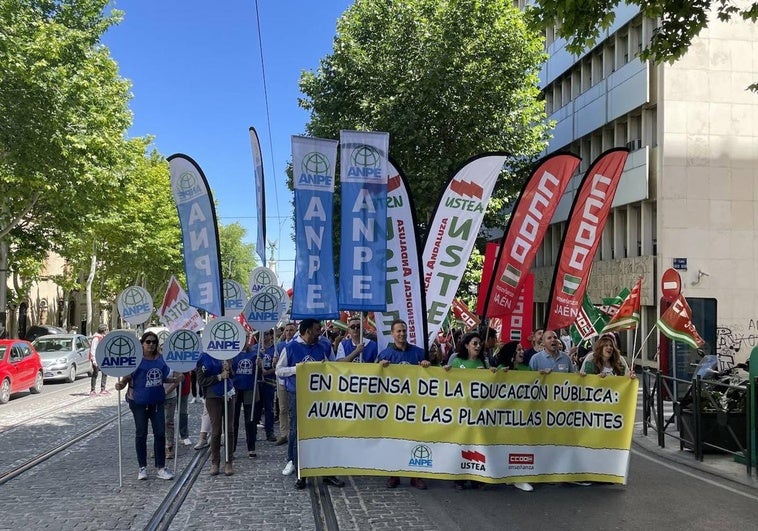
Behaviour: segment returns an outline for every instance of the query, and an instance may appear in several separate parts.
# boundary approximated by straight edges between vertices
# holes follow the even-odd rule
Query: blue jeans
[[[255,404],[253,423],[257,433],[257,427],[262,415],[264,418],[264,427],[266,436],[273,435],[274,425],[274,400],[276,393],[276,387],[270,383],[258,381],[258,388],[260,395],[260,399]]]
[[[154,440],[154,447],[155,465],[158,469],[165,467],[165,428],[164,403],[145,405],[137,404],[130,400],[129,405],[134,418],[136,431],[135,436],[135,445],[139,467],[147,467],[147,443],[148,421],[151,422]]]
[[[288,391],[289,423],[288,450],[288,459],[292,461],[296,469],[298,464],[297,445],[297,404],[296,393]]]

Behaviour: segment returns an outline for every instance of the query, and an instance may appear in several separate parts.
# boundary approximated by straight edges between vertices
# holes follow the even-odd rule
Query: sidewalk
[[[735,461],[733,454],[719,453],[706,453],[702,462],[696,460],[693,452],[688,450],[680,450],[680,441],[667,434],[665,441],[665,448],[661,448],[658,444],[658,433],[649,428],[647,437],[642,432],[642,426],[637,426],[632,441],[632,449],[637,448],[666,460],[739,484],[752,489],[758,489],[758,479],[756,469],[756,463],[753,463],[753,475],[748,475],[746,465]],[[666,430],[674,435],[675,431]]]

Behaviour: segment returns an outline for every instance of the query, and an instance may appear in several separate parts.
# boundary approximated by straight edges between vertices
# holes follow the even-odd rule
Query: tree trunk
[[[4,239],[0,239],[0,332],[4,331],[7,327],[6,323],[7,297],[7,276],[8,268],[7,241]]]
[[[92,315],[93,311],[92,294],[92,285],[96,271],[97,259],[93,248],[93,253],[91,259],[90,269],[86,283],[86,333],[91,336],[93,334],[92,327]]]

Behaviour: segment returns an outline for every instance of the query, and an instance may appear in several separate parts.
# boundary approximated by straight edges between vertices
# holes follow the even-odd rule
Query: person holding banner
[[[263,416],[264,420],[264,428],[267,441],[276,443],[277,439],[274,435],[274,402],[276,391],[276,383],[275,366],[272,362],[276,356],[272,328],[263,333],[263,345],[255,345],[255,357],[258,368],[257,373],[258,377],[257,388],[257,399],[253,411],[254,442],[253,447],[254,451],[257,437],[257,426]]]
[[[495,355],[495,370],[531,370],[528,364],[524,363],[524,349],[519,341],[510,341],[502,346]]]
[[[426,358],[424,350],[417,346],[407,343],[407,325],[403,319],[396,319],[392,321],[390,328],[393,342],[378,355],[378,361],[381,367],[386,367],[392,364],[402,364],[419,365],[425,368],[429,367],[430,363]],[[424,491],[427,487],[423,479],[419,478],[411,478],[410,485]],[[395,488],[400,485],[400,477],[392,476],[387,479],[386,488]]]
[[[348,321],[348,326],[349,336],[338,343],[335,360],[341,362],[352,362],[375,363],[378,353],[378,348],[375,342],[366,337],[361,338],[361,318],[358,316],[353,316]]]
[[[456,351],[456,355],[451,357],[447,365],[444,366],[444,370],[449,371],[451,367],[455,368],[472,369],[478,369],[489,368],[488,362],[484,355],[482,336],[477,332],[469,332],[462,337],[457,346]]]
[[[283,348],[276,366],[276,375],[285,380],[289,410],[288,462],[282,472],[283,475],[290,475],[298,469],[297,426],[296,367],[298,363],[325,361],[331,359],[331,350],[329,345],[320,340],[321,324],[317,319],[305,318],[299,323],[299,335],[291,341]],[[326,477],[324,481],[338,487],[344,486],[344,482],[333,477]],[[307,479],[298,477],[294,486],[299,490],[305,488]]]
[[[279,446],[287,443],[289,430],[289,418],[288,409],[287,392],[284,379],[277,377],[277,399],[279,406],[279,437],[275,444]],[[287,343],[292,340],[296,332],[296,323],[290,322],[284,326],[282,339],[276,346],[276,350],[277,354],[274,360],[273,364],[276,368],[280,356]]]
[[[546,330],[542,337],[543,350],[533,355],[529,363],[531,370],[540,372],[542,374],[548,374],[553,372],[574,373],[575,369],[573,362],[567,354],[561,350],[564,346],[554,330]]]
[[[621,354],[612,335],[608,334],[602,336],[596,341],[591,354],[585,357],[579,374],[582,376],[589,374],[594,374],[603,378],[608,375],[623,376],[627,374],[634,379],[635,375],[634,372],[629,373],[629,368],[625,360]]]
[[[531,344],[529,348],[524,351],[524,363],[529,364],[533,355],[542,350],[543,344],[543,338],[544,330],[540,329],[535,329],[532,333],[528,338]]]
[[[247,454],[250,459],[257,457],[255,450],[256,427],[253,421],[253,406],[256,401],[254,397],[256,354],[252,340],[252,332],[248,332],[245,349],[232,359],[233,383],[236,395],[235,406],[233,414],[233,436],[230,448],[233,453],[236,449],[238,441],[240,424],[239,420],[240,412],[244,411],[244,420]]]
[[[145,332],[141,338],[143,353],[142,361],[134,372],[118,381],[114,387],[119,391],[128,386],[126,398],[135,421],[135,446],[139,467],[138,480],[146,480],[148,476],[147,471],[147,442],[148,422],[152,425],[154,444],[154,456],[158,479],[173,480],[173,474],[165,468],[166,453],[164,402],[165,398],[164,383],[173,383],[174,379],[169,377],[171,371],[158,351],[158,336],[153,332]]]
[[[210,447],[211,451],[211,466],[210,475],[215,476],[219,474],[220,460],[221,437],[224,421],[226,426],[225,433],[232,434],[233,426],[231,416],[224,417],[224,400],[227,400],[227,411],[235,412],[235,402],[234,389],[231,379],[234,374],[231,368],[230,360],[222,361],[214,358],[204,351],[198,361],[198,383],[204,391],[205,399],[205,406],[210,419],[211,427]],[[233,456],[230,450],[224,469],[224,474],[228,476],[233,475],[232,460]]]

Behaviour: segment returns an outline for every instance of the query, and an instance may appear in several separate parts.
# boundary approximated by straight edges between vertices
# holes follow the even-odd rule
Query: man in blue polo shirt
[[[352,362],[375,363],[378,355],[376,342],[365,337],[361,340],[360,336],[361,320],[360,316],[353,316],[348,321],[349,336],[341,341],[338,346],[335,360],[342,362]]]
[[[386,367],[391,364],[403,364],[418,365],[425,368],[430,366],[431,363],[426,358],[424,350],[418,346],[412,345],[407,342],[407,324],[401,319],[396,319],[391,324],[391,334],[394,341],[378,355],[378,361],[381,367]],[[411,478],[410,485],[422,490],[426,489],[427,487],[423,479],[419,478]],[[392,476],[387,479],[386,488],[396,488],[400,483],[399,477]]]
[[[542,337],[543,350],[538,352],[533,355],[529,362],[530,370],[538,371],[542,374],[548,374],[552,372],[559,372],[568,373],[575,372],[573,363],[567,354],[562,351],[563,344],[554,330],[546,330]]]

